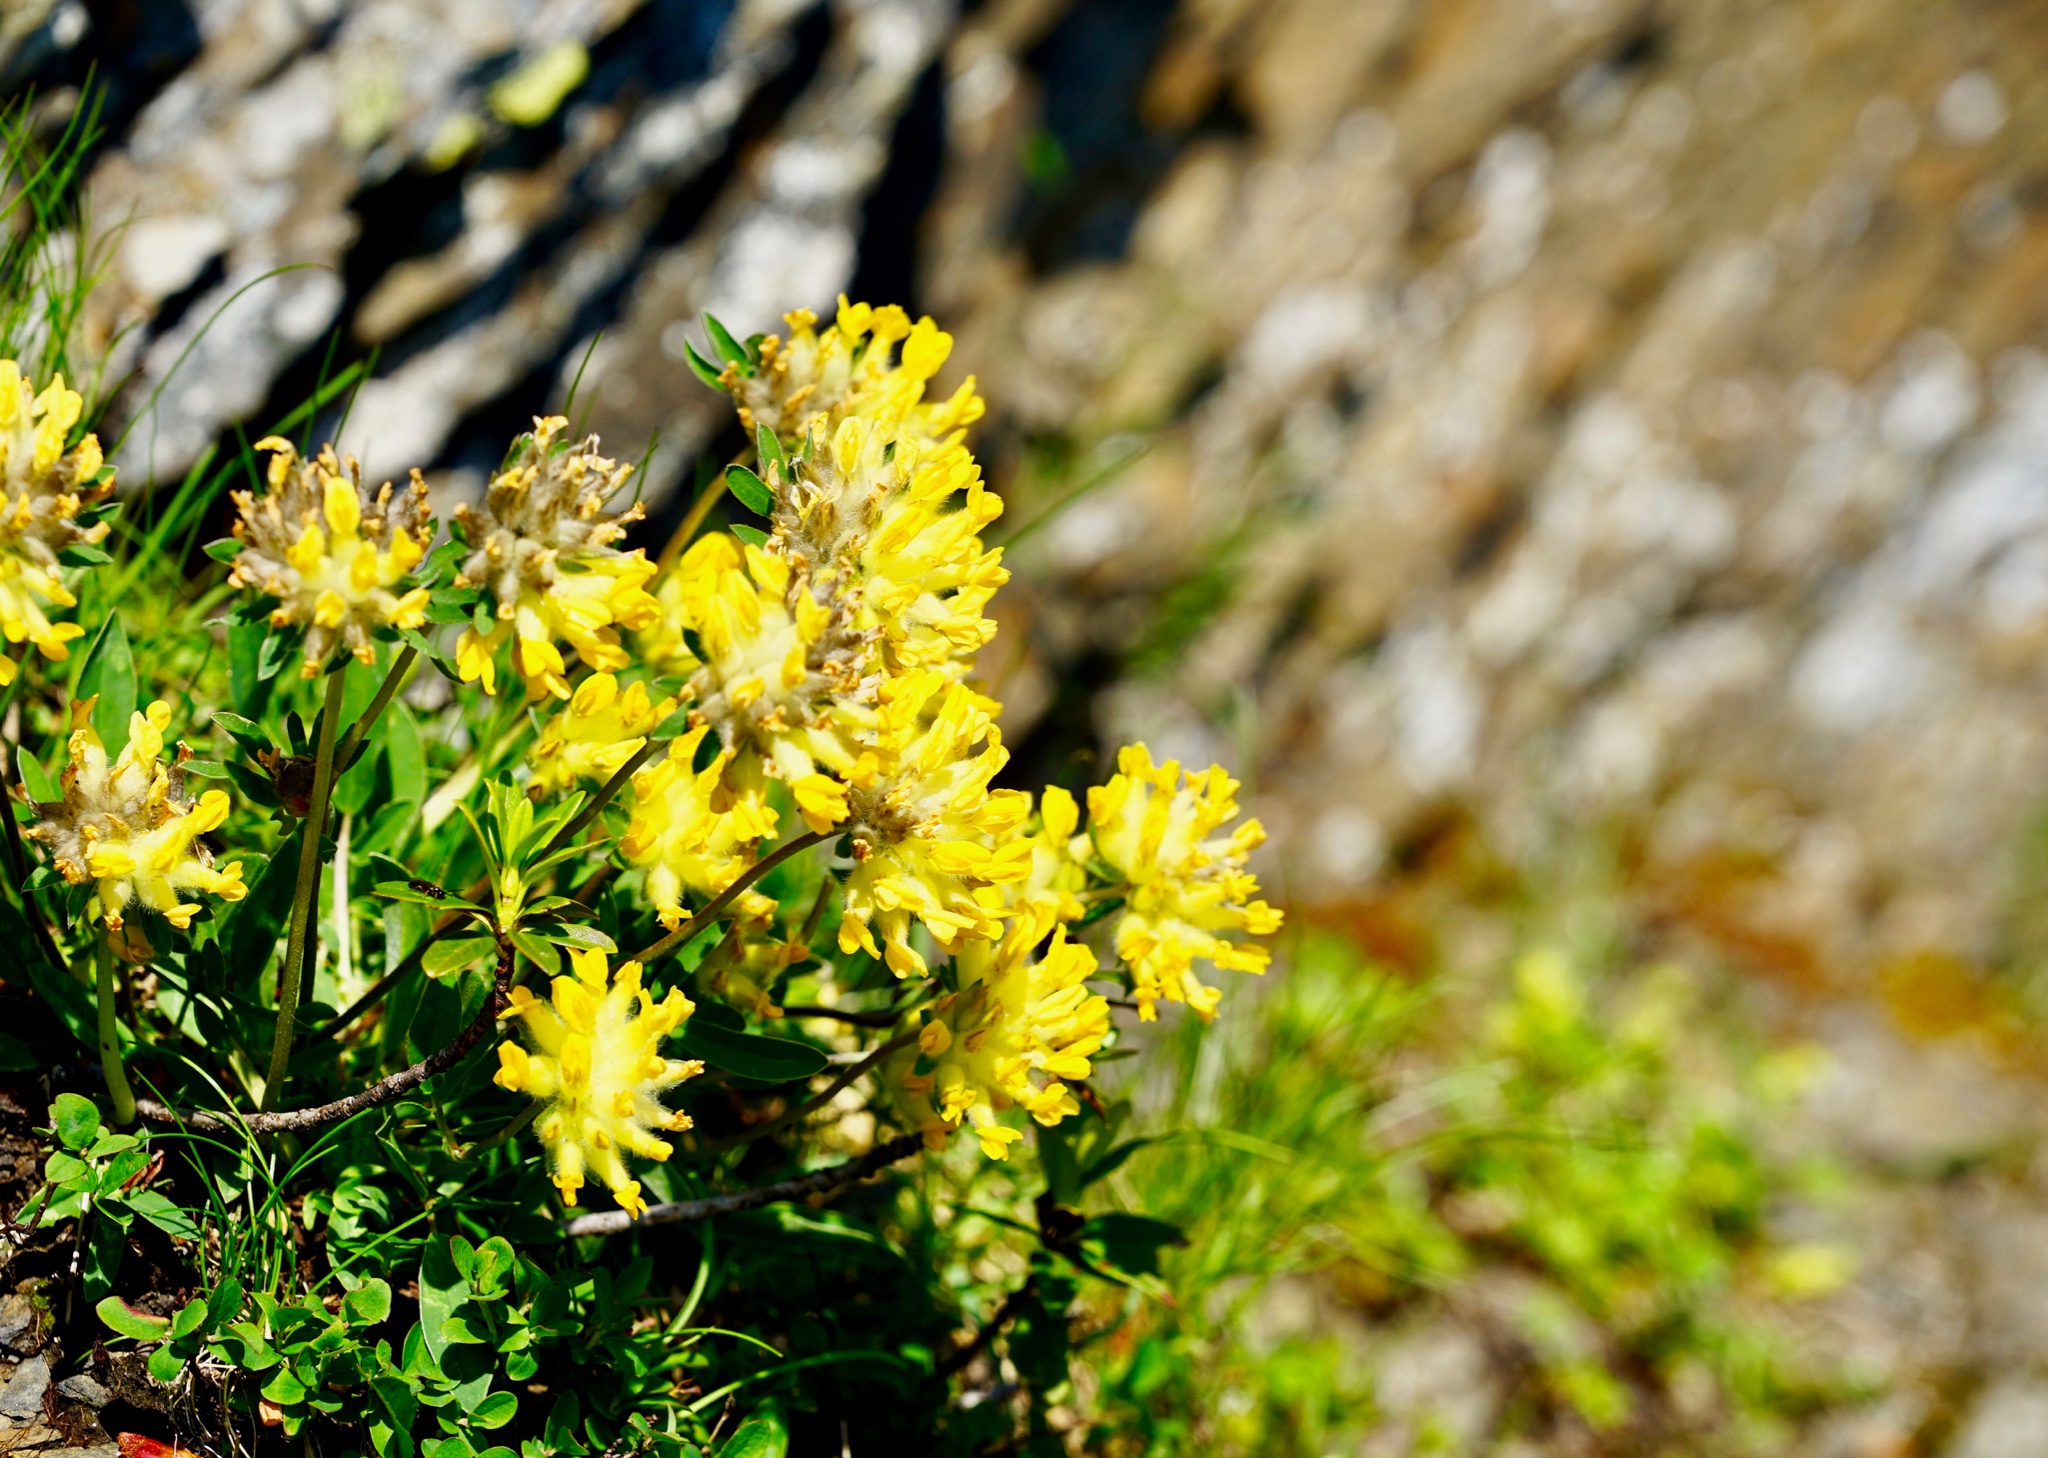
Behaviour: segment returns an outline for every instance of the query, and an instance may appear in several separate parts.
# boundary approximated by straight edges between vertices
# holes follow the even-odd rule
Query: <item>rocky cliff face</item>
[[[304,392],[337,329],[339,359],[381,351],[343,432],[376,474],[430,462],[443,493],[472,491],[505,425],[578,389],[592,427],[629,457],[654,442],[649,491],[672,493],[719,417],[679,360],[702,309],[746,333],[850,285],[908,295],[953,328],[997,409],[984,438],[1013,510],[1021,653],[1006,686],[1031,768],[1085,777],[1070,751],[1091,733],[1234,764],[1275,832],[1273,859],[1300,900],[1342,900],[1456,816],[1532,868],[1589,827],[1610,835],[1647,902],[1802,977],[1843,978],[1926,948],[1982,959],[2009,949],[2021,845],[2048,775],[2048,356],[2040,352],[2048,235],[2039,207],[2048,147],[2048,10],[2016,1],[1192,0],[833,0],[445,0],[193,0],[183,8],[61,3],[11,9],[0,35],[9,75],[58,108],[90,62],[110,81],[113,133],[92,181],[112,266],[92,322],[134,427],[121,452],[130,477],[176,475],[233,421]]]

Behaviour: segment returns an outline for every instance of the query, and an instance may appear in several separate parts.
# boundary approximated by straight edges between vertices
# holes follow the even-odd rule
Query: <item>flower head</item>
[[[1265,839],[1260,822],[1250,819],[1225,838],[1213,833],[1237,816],[1236,783],[1220,766],[1184,777],[1177,761],[1155,766],[1142,742],[1119,752],[1119,773],[1106,784],[1089,790],[1090,834],[1096,853],[1128,882],[1127,904],[1116,934],[1116,952],[1132,969],[1141,1019],[1154,1019],[1157,1000],[1185,1001],[1204,1019],[1213,1016],[1221,994],[1198,980],[1192,965],[1200,957],[1223,969],[1264,972],[1270,958],[1265,948],[1229,940],[1223,933],[1234,930],[1265,936],[1280,929],[1282,913],[1256,897],[1258,881],[1244,869],[1250,851]]]
[[[988,782],[1008,759],[998,731],[983,702],[962,686],[929,672],[884,685],[884,728],[848,778],[846,823],[856,864],[847,879],[838,946],[847,954],[858,948],[880,957],[900,976],[925,975],[927,963],[909,942],[910,921],[915,917],[949,953],[961,938],[991,938],[1002,933],[1003,886],[1029,875],[1032,847],[1012,835],[1029,813],[1029,796],[1019,791],[989,791]],[[873,931],[879,929],[883,945],[878,951]]]
[[[313,460],[301,460],[288,440],[273,436],[258,442],[256,449],[270,452],[267,493],[258,501],[248,492],[232,493],[239,515],[232,531],[243,544],[229,581],[278,599],[270,619],[274,626],[298,624],[308,627],[302,674],[316,677],[338,641],[364,663],[375,661],[374,631],[383,628],[416,628],[424,621],[429,595],[424,587],[395,591],[424,556],[434,532],[424,481],[415,470],[406,489],[395,494],[388,481],[372,497],[366,490],[355,457],[338,458],[328,445]]]
[[[1001,515],[1002,501],[983,486],[979,467],[960,441],[924,442],[905,437],[887,417],[858,415],[841,420],[828,437],[819,424],[809,449],[772,472],[776,497],[774,547],[846,600],[852,628],[867,633],[875,644],[876,670],[897,673],[939,666],[958,679],[996,630],[981,612],[1008,576],[1000,548],[985,548],[977,534]]]
[[[1079,920],[1087,910],[1079,898],[1087,883],[1086,860],[1088,840],[1077,832],[1080,809],[1071,793],[1057,786],[1047,786],[1041,798],[1037,830],[1028,837],[1032,864],[1026,878],[1012,886],[1012,901],[1040,916],[1062,922]]]
[[[87,911],[113,930],[122,929],[125,909],[134,902],[184,930],[202,907],[182,893],[205,892],[236,902],[245,894],[239,861],[215,868],[211,851],[199,837],[219,828],[229,812],[227,793],[210,788],[195,802],[186,797],[179,764],[187,756],[182,746],[172,766],[162,764],[163,732],[171,717],[170,705],[160,700],[131,716],[128,743],[112,763],[89,719],[95,699],[74,702],[67,766],[61,777],[62,801],[38,806],[40,822],[26,834],[46,846],[58,871],[72,885],[94,884]]]
[[[1085,981],[1097,971],[1096,959],[1088,947],[1067,942],[1064,927],[1058,929],[1039,960],[1029,956],[1050,922],[1026,915],[1017,919],[1001,941],[965,943],[956,961],[962,990],[942,997],[931,1009],[918,1041],[919,1060],[900,1081],[908,1093],[930,1099],[934,1107],[925,1124],[928,1139],[938,1141],[964,1122],[972,1126],[987,1157],[1003,1160],[1020,1133],[997,1122],[997,1113],[1021,1105],[1040,1125],[1053,1126],[1080,1108],[1063,1080],[1085,1080],[1091,1073],[1090,1057],[1104,1045],[1111,1030],[1107,1000],[1086,990]]]
[[[691,1128],[689,1116],[664,1108],[657,1095],[703,1070],[701,1062],[664,1059],[660,1045],[693,1013],[694,1005],[680,990],[671,990],[658,1002],[641,984],[642,965],[630,960],[612,973],[603,950],[571,950],[572,975],[553,978],[549,1000],[541,1001],[527,987],[513,987],[504,1017],[520,1019],[533,1051],[509,1040],[499,1045],[500,1067],[493,1080],[506,1090],[526,1092],[546,1104],[534,1127],[549,1151],[552,1178],[566,1205],[575,1205],[587,1171],[604,1182],[621,1207],[636,1217],[647,1208],[638,1183],[629,1176],[622,1156],[627,1152],[659,1162],[668,1159],[673,1146],[653,1133]]]
[[[927,317],[913,324],[901,307],[850,304],[842,294],[835,322],[819,332],[815,314],[800,309],[785,316],[791,335],[786,344],[773,334],[760,342],[758,367],[752,375],[729,365],[723,380],[737,403],[742,424],[750,432],[761,424],[786,441],[799,441],[820,420],[829,431],[850,414],[889,414],[901,427],[902,437],[939,440],[979,419],[986,409],[969,377],[946,401],[924,403],[926,387],[950,354],[953,340]]]
[[[58,553],[69,546],[98,544],[110,531],[108,524],[79,525],[79,511],[104,500],[113,490],[112,481],[96,482],[104,461],[96,437],[89,434],[67,452],[64,442],[83,411],[82,396],[68,389],[60,374],[39,394],[13,360],[0,360],[0,545],[0,631],[10,643],[31,642],[52,661],[68,658],[68,642],[84,632],[76,623],[50,623],[45,609],[75,606],[75,599],[63,582]],[[14,660],[0,655],[0,685],[11,682],[18,668]]]
[[[487,692],[495,692],[495,655],[508,639],[515,642],[514,662],[532,697],[569,698],[566,662],[557,641],[565,643],[592,669],[610,672],[626,667],[631,659],[619,641],[618,628],[639,629],[655,622],[659,608],[644,586],[657,570],[641,551],[623,552],[615,545],[642,513],[637,504],[620,514],[603,510],[633,469],[598,455],[595,436],[572,446],[556,439],[569,422],[559,416],[536,419],[534,431],[515,440],[502,470],[491,480],[482,509],[457,508],[471,547],[456,584],[486,587],[495,605],[496,625],[488,634],[466,629],[457,646],[457,664],[464,681],[482,680]]]
[[[548,721],[531,753],[534,786],[556,794],[579,782],[603,782],[620,769],[646,744],[646,735],[674,710],[677,701],[672,697],[653,702],[644,682],[636,681],[621,691],[613,674],[597,673],[584,680],[564,707]]]
[[[683,894],[692,891],[707,898],[724,890],[753,862],[755,844],[774,829],[777,817],[766,803],[764,784],[737,782],[728,773],[733,751],[720,749],[702,770],[694,768],[694,759],[709,730],[701,726],[671,741],[667,753],[633,775],[634,812],[618,848],[630,864],[646,868],[646,892],[664,926],[674,929],[684,919]],[[764,914],[774,903],[750,890],[735,901],[734,910],[742,916]]]

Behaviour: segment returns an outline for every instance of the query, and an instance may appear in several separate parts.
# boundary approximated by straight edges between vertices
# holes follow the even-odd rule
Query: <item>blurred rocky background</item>
[[[95,83],[106,133],[89,193],[107,275],[90,318],[131,481],[174,479],[245,420],[257,429],[347,362],[371,362],[339,430],[375,474],[423,465],[444,497],[474,494],[511,433],[570,394],[615,455],[641,458],[657,530],[738,442],[681,361],[706,309],[744,336],[844,291],[937,314],[993,407],[978,436],[1016,571],[994,657],[1020,784],[1099,779],[1101,747],[1143,736],[1162,754],[1231,765],[1273,834],[1266,871],[1303,915],[1342,925],[1393,964],[1471,955],[1431,878],[1474,845],[1531,884],[1603,867],[1628,938],[1739,971],[1751,1016],[1828,1046],[1834,1063],[1804,1116],[1813,1139],[1896,1179],[1855,1217],[1866,1258],[1837,1330],[1896,1394],[1814,1437],[1810,1453],[2048,1455],[2048,1166],[2038,1159],[2048,825],[2048,4],[1985,0],[11,0],[0,13],[0,76],[59,118]]]

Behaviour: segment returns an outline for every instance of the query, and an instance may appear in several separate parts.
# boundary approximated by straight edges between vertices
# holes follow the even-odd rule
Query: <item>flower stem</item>
[[[766,857],[754,863],[694,916],[631,958],[646,965],[677,947],[685,944],[718,918],[728,905],[756,881],[789,857],[829,838],[833,832],[808,832],[786,843]]]
[[[265,1111],[275,1103],[287,1075],[309,939],[317,935],[313,923],[318,891],[319,850],[334,778],[336,735],[346,674],[344,666],[335,668],[329,676],[316,753],[314,786],[305,821],[281,985],[279,991],[272,1055],[260,1105]]]
[[[602,810],[639,768],[658,753],[666,749],[669,741],[649,739],[599,788],[579,813],[551,839],[542,855],[550,854],[568,844],[595,820]]]
[[[371,702],[341,742],[334,756],[336,765],[345,770],[356,749],[395,695],[419,655],[415,648],[406,645],[398,654]]]
[[[113,1106],[113,1118],[116,1125],[124,1126],[134,1121],[136,1104],[121,1057],[116,1014],[116,989],[113,955],[103,932],[95,935],[97,1021],[99,1050],[104,1074]]]

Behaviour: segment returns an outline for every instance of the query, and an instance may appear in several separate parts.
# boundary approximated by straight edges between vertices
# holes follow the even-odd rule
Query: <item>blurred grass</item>
[[[1297,937],[1289,958],[1257,989],[1239,983],[1217,1024],[1166,1028],[1123,1070],[1136,1126],[1159,1135],[1106,1183],[1106,1199],[1180,1225],[1190,1242],[1164,1265],[1178,1304],[1100,1297],[1076,1403],[1089,1427],[1088,1451],[1133,1455],[1483,1452],[1517,1440],[1572,1453],[1754,1453],[1791,1451],[1798,1420],[1859,1391],[1800,1349],[1800,1304],[1838,1288],[1854,1269],[1845,1251],[1772,1240],[1773,1207],[1826,1194],[1830,1176],[1769,1155],[1761,1128],[1812,1073],[1808,1052],[1759,1053],[1705,1005],[1695,979],[1676,966],[1590,965],[1539,939],[1479,969],[1405,975],[1371,961],[1348,938],[1323,929]]]

